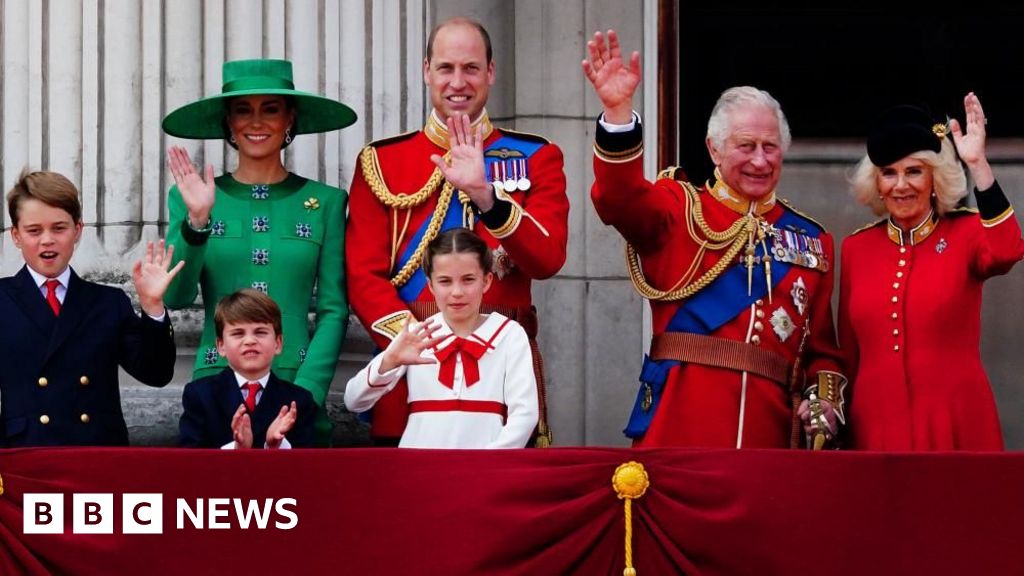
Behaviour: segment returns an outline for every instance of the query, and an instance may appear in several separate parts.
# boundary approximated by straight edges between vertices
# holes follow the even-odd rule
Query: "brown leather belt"
[[[743,342],[718,337],[689,333],[667,332],[656,336],[652,340],[650,355],[653,360],[676,360],[689,363],[725,368],[743,372],[749,372],[772,380],[788,388],[789,364],[784,357],[777,353]]]

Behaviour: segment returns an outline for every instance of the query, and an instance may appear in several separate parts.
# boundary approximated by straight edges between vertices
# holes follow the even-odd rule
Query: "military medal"
[[[812,237],[791,227],[780,229],[772,226],[769,234],[773,240],[772,256],[775,260],[825,272],[829,270],[829,263],[824,253],[824,248],[820,238]]]
[[[770,320],[774,333],[779,337],[780,341],[785,342],[788,338],[797,329],[791,318],[784,308],[780,307],[773,312]]]
[[[517,183],[518,190],[524,192],[530,189],[531,183],[527,176],[527,163],[526,159],[521,159],[517,161],[520,165],[519,176]]]
[[[936,252],[940,254],[945,250],[948,244],[945,238],[941,238],[938,242],[935,247]]]
[[[516,190],[517,186],[517,180],[513,174],[509,171],[507,161],[502,161],[504,175],[505,179],[503,183],[503,187],[505,191],[510,193]]]
[[[794,305],[800,315],[803,316],[807,306],[809,298],[805,284],[802,277],[798,277],[794,283],[790,293],[792,297]]]
[[[493,272],[497,276],[499,280],[503,279],[513,268],[514,264],[509,255],[502,245],[500,245],[492,251]]]
[[[503,188],[503,183],[498,170],[499,162],[495,161],[490,164],[491,180],[493,186],[497,188]]]

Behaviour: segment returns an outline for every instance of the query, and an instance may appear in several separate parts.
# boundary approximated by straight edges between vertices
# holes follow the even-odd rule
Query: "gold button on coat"
[[[41,424],[45,425],[49,423],[51,421],[50,420],[49,416],[44,414],[44,415],[40,416],[39,420]]]
[[[751,338],[751,343],[757,345],[760,343],[760,339],[759,335],[754,334]]]
[[[40,387],[44,387],[48,385],[48,379],[44,377],[40,377],[38,380],[38,384]]]
[[[89,415],[85,413],[82,413],[80,417],[81,422],[87,424],[89,423],[90,419]]]
[[[80,384],[83,385],[88,385],[89,383],[89,378],[84,375],[80,377]]]

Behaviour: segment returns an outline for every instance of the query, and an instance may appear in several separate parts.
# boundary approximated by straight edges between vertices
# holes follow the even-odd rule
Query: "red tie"
[[[482,357],[486,350],[486,345],[476,341],[456,337],[449,345],[442,349],[436,351],[435,355],[440,362],[440,369],[438,378],[441,383],[449,388],[453,388],[456,361],[456,357],[461,355],[463,363],[463,370],[467,388],[479,381],[479,374],[478,359]]]
[[[250,382],[245,384],[247,391],[247,395],[245,399],[246,408],[249,414],[253,414],[256,407],[256,399],[257,393],[261,390],[262,386],[259,382]]]
[[[59,280],[53,279],[49,279],[45,282],[47,290],[46,299],[55,316],[59,316],[61,305],[56,293],[56,289],[60,284]]]

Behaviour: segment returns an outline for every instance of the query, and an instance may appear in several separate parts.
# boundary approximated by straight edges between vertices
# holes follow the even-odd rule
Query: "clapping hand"
[[[293,427],[297,419],[297,406],[295,401],[292,401],[290,406],[282,406],[277,416],[271,424],[268,429],[266,437],[266,447],[269,449],[275,449],[279,448],[286,435]]]
[[[168,269],[173,259],[174,245],[165,247],[165,243],[162,238],[155,250],[153,241],[147,242],[145,257],[134,264],[132,272],[133,282],[137,291],[142,309],[151,317],[160,317],[164,312],[163,297],[170,283],[186,263],[180,260],[173,268]]]
[[[173,146],[167,151],[168,167],[173,177],[187,209],[189,222],[194,228],[203,228],[207,226],[215,199],[215,185],[212,165],[207,165],[205,171],[205,179],[197,172],[186,150],[178,146]]]
[[[232,417],[231,426],[236,449],[241,448],[247,449],[252,448],[253,438],[251,424],[251,420],[246,408],[245,404],[241,404]]]
[[[422,351],[432,348],[444,340],[447,336],[432,336],[441,327],[430,319],[421,323],[411,322],[411,316],[407,316],[402,329],[383,353],[381,365],[378,371],[382,374],[400,366],[419,365],[437,363],[435,358],[422,356]]]
[[[483,139],[480,127],[472,128],[470,118],[465,114],[457,114],[447,119],[449,139],[449,155],[448,160],[437,154],[431,155],[431,159],[441,171],[445,179],[458,189],[464,191],[480,211],[487,212],[494,205],[494,190],[486,178],[483,153]]]
[[[589,60],[582,60],[582,70],[593,86],[604,107],[604,120],[613,124],[628,124],[632,119],[632,98],[641,80],[639,52],[634,51],[631,56],[628,68],[624,64],[618,38],[615,30],[609,30],[607,36],[607,45],[601,32],[596,32],[593,39],[587,42]]]

